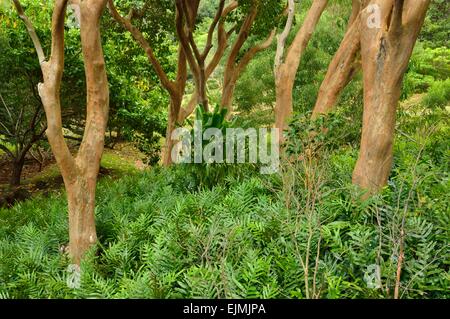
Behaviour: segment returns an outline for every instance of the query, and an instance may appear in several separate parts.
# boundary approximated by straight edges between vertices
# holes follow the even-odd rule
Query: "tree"
[[[232,1],[223,9],[222,14],[217,26],[217,47],[213,57],[206,68],[205,73],[205,79],[207,82],[219,64],[229,44],[228,42],[231,36],[235,31],[237,26],[235,25],[228,31],[225,30],[226,17],[238,7],[238,1]],[[181,109],[178,118],[178,123],[183,123],[186,118],[191,114],[199,103],[200,103],[198,93],[199,92],[195,91],[186,107]]]
[[[15,187],[20,185],[21,175],[27,155],[33,146],[43,138],[45,130],[44,112],[41,100],[38,94],[36,86],[41,77],[39,65],[35,63],[35,59],[23,58],[28,54],[29,50],[26,46],[22,47],[17,47],[11,44],[21,41],[22,32],[9,19],[5,14],[2,22],[11,27],[0,34],[0,65],[2,65],[0,72],[1,83],[0,88],[0,148],[7,156],[11,161],[11,165],[10,186]]]
[[[272,44],[275,33],[275,27],[278,22],[282,8],[280,2],[276,0],[267,1],[253,0],[245,0],[240,1],[231,1],[224,9],[217,26],[217,48],[206,70],[206,81],[208,80],[224,56],[226,61],[224,66],[222,94],[221,99],[220,106],[227,109],[227,116],[231,116],[233,98],[237,81],[248,65],[257,54],[266,49]],[[201,101],[194,95],[188,105],[180,115],[179,120],[180,124],[188,116],[192,113],[195,107]],[[225,25],[227,21],[231,26],[227,32],[225,29]],[[235,33],[233,42],[229,43]],[[231,50],[225,52],[229,46]]]
[[[199,17],[200,0],[191,1],[179,0],[175,1],[175,17],[176,33],[179,43],[178,47],[177,74],[175,80],[171,80],[169,76],[154,53],[154,45],[144,35],[142,31],[133,22],[134,18],[143,17],[150,8],[157,5],[159,1],[151,5],[147,3],[141,10],[131,9],[129,14],[124,18],[115,7],[113,0],[108,0],[108,6],[114,19],[127,29],[144,50],[150,63],[155,70],[164,89],[168,92],[170,100],[166,138],[163,154],[163,164],[167,166],[172,163],[171,154],[173,143],[171,135],[177,124],[182,123],[194,110],[199,103],[207,111],[209,107],[209,100],[207,94],[207,84],[208,80],[221,61],[229,44],[228,42],[232,34],[238,29],[240,21],[235,21],[229,31],[225,31],[225,24],[229,15],[241,5],[236,1],[231,1],[227,6],[225,0],[220,0],[208,29],[204,47],[201,51],[194,37]],[[239,54],[249,36],[250,30],[254,23],[256,16],[261,6],[260,1],[250,0],[250,11],[245,5],[241,6],[247,8],[243,15],[246,22],[241,28],[229,57],[225,73],[224,95],[223,104],[230,108],[235,84],[240,74],[248,63],[256,54],[270,45],[273,33],[265,43],[258,44],[249,49],[242,59]],[[183,108],[182,104],[186,86],[188,66],[195,82],[195,91],[187,104]],[[207,60],[214,46],[213,41],[217,29],[217,42],[215,51],[207,64]],[[269,11],[272,7],[266,7],[265,12]],[[208,10],[212,12],[209,5]]]
[[[311,118],[315,118],[320,114],[325,114],[331,111],[335,105],[338,98],[342,91],[358,72],[361,68],[360,55],[360,20],[361,10],[365,7],[360,0],[353,0],[352,5],[352,11],[347,28],[346,33],[337,51],[330,64],[325,77],[321,85]]]
[[[137,27],[133,23],[134,18],[143,17],[152,6],[149,1],[141,10],[131,9],[127,17],[123,17],[115,7],[113,0],[108,0],[108,7],[114,19],[129,31],[145,52],[148,59],[157,74],[161,84],[168,93],[170,100],[167,125],[166,140],[163,152],[163,163],[166,167],[172,163],[171,152],[173,144],[171,136],[176,124],[181,122],[192,113],[198,103],[202,104],[204,108],[208,109],[208,99],[206,93],[206,84],[207,80],[217,66],[225,50],[223,38],[230,35],[223,33],[223,17],[235,9],[236,5],[232,3],[225,8],[225,1],[221,1],[208,31],[207,42],[203,51],[201,53],[194,39],[195,24],[198,16],[199,0],[193,1],[180,1],[176,2],[175,12],[176,32],[179,39],[177,64],[175,80],[171,79],[154,53],[154,47]],[[187,106],[183,109],[182,104],[186,86],[188,73],[188,63],[194,78],[196,90]],[[206,67],[205,62],[212,48],[213,35],[218,25],[220,30],[218,47],[210,63]]]
[[[175,0],[177,13],[176,22],[176,29],[181,48],[186,56],[191,71],[194,77],[196,88],[196,93],[199,103],[206,112],[209,108],[208,106],[207,87],[206,89],[207,79],[206,60],[213,46],[212,44],[214,32],[222,16],[225,5],[225,0],[221,0],[214,18],[208,30],[207,39],[204,49],[201,52],[194,38],[194,33],[200,2],[200,0]]]
[[[329,112],[333,109],[340,94],[362,66],[364,81],[364,110],[360,154],[353,173],[353,182],[368,191],[367,196],[378,192],[387,182],[390,173],[393,156],[392,152],[395,124],[396,109],[400,98],[402,81],[416,41],[424,21],[430,1],[395,0],[385,1],[367,1],[354,0],[352,8],[352,13],[345,36],[328,69],[327,74],[321,86],[313,112],[313,118]]]
[[[424,21],[430,0],[370,0],[369,5],[376,9],[374,13],[368,10],[363,10],[360,18],[361,38],[361,53],[364,87],[364,110],[361,143],[359,156],[353,174],[353,182],[362,188],[368,190],[368,194],[376,193],[386,184],[391,170],[393,155],[393,145],[396,111],[400,96],[403,77],[406,70],[416,41]],[[371,15],[379,13],[380,25],[375,27],[370,23]]]
[[[223,78],[223,86],[221,102],[221,107],[228,109],[227,115],[230,115],[232,110],[232,102],[237,81],[242,73],[254,57],[260,52],[270,47],[275,36],[277,20],[280,16],[280,12],[282,8],[279,1],[265,1],[251,0],[240,5],[240,10],[243,17],[239,23],[241,25],[237,32],[236,38],[227,57]],[[249,48],[244,49],[244,45],[249,42],[251,43]],[[255,38],[251,42],[251,35]],[[257,42],[262,38],[262,42]]]
[[[21,28],[22,24],[17,24],[10,10],[5,10],[0,11],[0,66],[0,115],[0,148],[11,162],[10,186],[15,187],[20,185],[22,173],[26,158],[32,148],[43,139],[45,130],[44,111],[36,86],[42,77],[39,65],[34,57],[29,57],[30,48],[28,43],[22,46],[16,45],[19,43],[28,42],[29,38],[25,28]]]
[[[25,164],[26,156],[34,145],[42,139],[46,129],[45,123],[42,121],[43,115],[43,109],[40,100],[33,102],[24,102],[16,105],[20,107],[11,107],[7,105],[1,93],[0,94],[0,107],[6,111],[0,113],[0,150],[4,151],[11,161],[11,168],[10,186],[15,187],[20,186],[22,170]],[[25,99],[30,97],[22,96]],[[24,80],[21,76],[19,79]]]
[[[68,0],[55,0],[52,18],[52,43],[50,56],[47,60],[36,32],[33,25],[27,16],[18,0],[13,0],[14,4],[19,15],[25,24],[35,47],[43,76],[43,82],[38,85],[38,91],[43,103],[48,125],[46,134],[50,144],[63,178],[67,193],[69,218],[69,252],[75,264],[79,264],[84,254],[97,240],[94,215],[96,185],[104,143],[105,134],[108,117],[109,101],[108,83],[101,42],[100,27],[100,19],[106,5],[106,0],[97,1],[93,0],[77,1],[71,1],[72,5],[80,6],[80,30],[82,50],[85,64],[87,103],[86,125],[82,142],[76,156],[72,155],[64,138],[62,124],[60,90],[64,66],[64,23]]]
[[[168,93],[170,101],[168,115],[168,121],[166,135],[166,141],[163,152],[163,164],[167,166],[172,163],[171,155],[171,151],[173,144],[171,138],[172,131],[176,128],[176,122],[181,108],[187,80],[187,64],[186,55],[181,45],[178,51],[177,68],[175,80],[171,80],[158,59],[155,54],[152,46],[141,31],[133,25],[133,19],[144,15],[147,9],[149,9],[150,3],[142,8],[139,13],[132,7],[127,17],[123,17],[118,11],[115,6],[113,0],[108,0],[108,6],[109,10],[114,19],[130,32],[133,37],[139,44],[145,52],[150,64],[152,65],[159,79],[161,84]]]
[[[292,43],[285,54],[285,49],[286,41],[291,29],[294,15],[295,15],[295,4],[293,0],[289,0],[288,19],[284,30],[278,38],[277,49],[274,65],[275,82],[276,90],[275,123],[275,127],[282,131],[287,127],[287,122],[293,112],[293,97],[292,97],[294,82],[302,56],[310,40],[320,18],[328,3],[328,0],[314,0],[301,27],[297,33]],[[282,138],[282,133],[279,137]]]
[[[110,110],[106,146],[113,147],[119,142],[130,141],[145,155],[147,164],[156,164],[160,158],[160,137],[165,135],[167,124],[167,105],[169,105],[169,96],[167,92],[160,84],[159,78],[153,67],[149,67],[147,56],[142,54],[142,48],[139,43],[108,13],[102,19],[102,35],[110,89]],[[170,10],[172,6],[169,1],[139,2],[140,6],[136,7],[135,13],[136,17],[133,21],[135,26],[140,29],[154,48],[154,53],[166,73],[171,77],[176,73],[176,63],[174,63],[174,46],[172,21],[174,16]],[[137,4],[133,1],[120,1],[121,9],[128,10]]]

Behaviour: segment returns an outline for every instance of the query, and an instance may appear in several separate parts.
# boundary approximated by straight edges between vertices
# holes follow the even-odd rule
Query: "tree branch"
[[[256,54],[268,48],[272,44],[276,33],[276,29],[274,29],[264,41],[254,46],[244,54],[243,58],[240,61],[238,65],[237,70],[238,74],[240,74],[246,67]]]
[[[38,58],[40,64],[44,62],[46,59],[43,49],[38,36],[35,29],[33,25],[29,19],[26,15],[21,5],[19,0],[13,0],[14,5],[19,16],[23,21],[26,27],[30,37],[31,38],[35,48]]]
[[[394,2],[392,18],[391,23],[391,29],[398,31],[401,30],[403,22],[403,14],[404,0],[395,0]]]
[[[353,24],[353,22],[357,19],[360,12],[362,8],[362,4],[361,0],[352,0],[352,12],[348,22],[347,29],[349,29]]]
[[[404,17],[403,15],[405,27],[407,30],[411,24],[412,25],[419,23],[422,24],[427,11],[430,4],[431,0],[405,0],[407,1],[407,3],[404,10]]]
[[[293,70],[297,70],[302,56],[304,51],[312,36],[312,34],[320,18],[328,3],[328,0],[314,0],[312,5],[307,14],[304,22],[302,26],[296,36],[293,42],[289,48],[285,60],[291,64],[290,68]]]
[[[41,63],[41,67],[44,79],[43,83],[39,83],[38,88],[44,107],[47,119],[47,136],[65,181],[71,183],[76,177],[76,169],[75,161],[64,139],[62,128],[60,93],[60,89],[64,65],[64,24],[66,11],[68,0],[55,0],[55,3],[52,16],[52,40],[51,55],[48,61]]]
[[[202,54],[202,58],[205,59],[208,55],[212,47],[212,43],[213,35],[217,25],[223,14],[225,4],[225,0],[221,0],[213,22],[212,22],[208,31],[207,40],[204,50]]]
[[[190,44],[189,36],[186,34],[184,26],[183,21],[184,14],[187,14],[186,19],[190,19],[188,10],[184,9],[183,0],[176,0],[176,6],[177,10],[176,15],[176,29],[180,42],[182,46],[190,67],[194,75],[194,78],[198,79],[200,72],[199,68],[196,62],[196,59],[192,50]],[[189,29],[188,32],[192,32]]]
[[[4,145],[0,143],[0,150],[2,150],[10,157],[14,159],[15,157],[13,153]]]
[[[225,20],[228,14],[235,10],[238,6],[237,1],[233,1],[222,10],[221,19],[219,19],[218,27],[217,49],[208,65],[206,66],[205,75],[206,81],[210,77],[220,62],[228,46],[228,42],[229,38],[236,28],[236,25],[228,32],[225,31]],[[199,99],[198,92],[194,92],[191,97],[189,101],[185,107],[181,108],[177,121],[181,123],[194,111]]]
[[[274,70],[275,74],[278,72],[278,68],[282,63],[284,56],[284,52],[287,38],[289,35],[292,28],[294,18],[295,14],[295,1],[293,0],[288,0],[288,17],[283,32],[278,36],[277,43],[277,48],[275,58],[274,66]]]
[[[238,35],[229,55],[227,63],[227,68],[233,68],[234,65],[241,49],[248,37],[251,28],[256,18],[258,11],[258,7],[255,5],[253,5],[249,13],[243,23],[241,27]]]
[[[129,18],[125,18],[121,16],[114,5],[113,0],[108,0],[108,7],[111,14],[113,18],[127,30],[129,31],[134,38],[140,45],[144,50],[150,63],[151,63],[162,84],[168,91],[173,93],[175,89],[173,82],[169,80],[168,76],[163,69],[159,61],[156,57],[151,46],[140,31],[131,23],[131,17],[133,16],[133,12]]]

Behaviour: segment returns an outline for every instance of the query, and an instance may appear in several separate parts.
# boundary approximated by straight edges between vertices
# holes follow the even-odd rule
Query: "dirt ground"
[[[40,165],[35,159],[31,158],[27,158],[25,165],[22,172],[22,180],[26,180],[31,178],[43,170],[50,165],[55,163],[54,157],[45,161],[41,171],[40,169]],[[9,160],[6,156],[2,156],[4,157],[0,157],[0,185],[8,184],[9,183],[11,168],[11,164]]]
[[[9,185],[9,181],[11,172],[11,163],[8,157],[4,156],[0,156],[0,207],[6,206],[10,206],[17,202],[25,200],[32,196],[32,195],[36,190],[36,186],[28,183],[23,183],[19,188],[15,189],[11,189]],[[29,179],[41,172],[40,165],[37,161],[32,158],[27,158],[22,172],[22,181]],[[54,163],[54,159],[49,159],[43,164],[42,170],[48,166]]]
[[[21,181],[21,186],[15,189],[11,189],[9,182],[11,170],[11,164],[8,158],[4,155],[0,155],[0,208],[14,205],[16,203],[27,199],[38,194],[42,194],[47,195],[55,191],[59,191],[63,186],[63,180],[56,165],[56,161],[51,155],[47,157],[42,166],[32,157],[27,157],[25,165],[22,172]],[[113,149],[105,149],[104,156],[100,170],[99,178],[106,176],[119,177],[129,170],[141,170],[145,168],[142,162],[144,155],[131,145],[126,143],[119,144]]]

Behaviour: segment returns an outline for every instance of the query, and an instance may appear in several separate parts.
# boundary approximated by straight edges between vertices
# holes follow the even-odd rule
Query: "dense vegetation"
[[[362,191],[352,184],[351,173],[357,159],[361,135],[362,99],[362,79],[359,74],[344,91],[334,114],[311,121],[310,114],[329,64],[345,32],[350,3],[336,0],[325,12],[304,55],[295,81],[294,98],[295,117],[290,123],[280,173],[261,176],[258,165],[175,165],[168,168],[157,165],[166,125],[168,98],[137,44],[106,14],[102,21],[105,54],[110,85],[111,111],[108,143],[125,142],[139,148],[144,162],[153,165],[142,171],[131,166],[119,179],[104,177],[99,181],[95,214],[98,240],[81,264],[81,287],[69,288],[71,260],[65,252],[69,241],[66,193],[61,188],[0,209],[0,298],[393,298],[395,286],[399,284],[400,298],[450,298],[450,201],[449,156],[450,49],[448,45],[448,1],[435,0],[432,4],[405,76],[395,130],[394,163],[388,184],[380,194],[364,199]],[[25,29],[13,12],[5,9],[0,15],[0,78],[0,93],[6,105],[25,104],[40,107],[31,89],[40,77],[38,62],[29,55],[32,46]],[[252,60],[238,82],[233,102],[237,107],[232,123],[222,118],[221,126],[266,127],[272,123],[275,97],[273,63],[276,48],[272,46]],[[65,86],[62,95],[69,107],[65,110],[64,125],[71,139],[80,139],[83,92],[79,92],[84,80],[77,29],[69,29],[67,35]],[[160,48],[156,54],[172,78],[178,48],[173,41],[173,30],[156,32],[161,26],[142,23],[141,27]],[[210,104],[220,104],[223,60],[208,83]],[[203,42],[215,10],[205,4],[200,9],[201,22],[196,39]],[[13,151],[18,143],[17,136],[7,137],[0,132],[0,144]],[[49,5],[40,13],[34,12],[38,24],[49,24],[50,12]],[[295,27],[299,28],[307,7],[302,5]],[[48,149],[48,143],[40,139],[40,147]],[[29,14],[38,9],[29,2]],[[168,12],[162,7],[155,15]],[[0,112],[0,122],[8,115]]]
[[[436,117],[443,116],[438,111],[424,116],[403,115],[405,131],[397,137],[395,169],[389,186],[380,196],[361,202],[347,172],[354,162],[355,149],[337,140],[320,148],[320,162],[311,163],[299,162],[284,168],[280,176],[260,175],[257,170],[248,167],[233,171],[212,186],[199,188],[183,168],[155,169],[123,178],[119,181],[103,179],[100,184],[96,215],[100,242],[83,263],[81,289],[69,289],[66,284],[69,261],[61,251],[68,240],[64,193],[37,198],[0,211],[1,295],[8,298],[65,298],[69,297],[134,298],[224,297],[245,298],[372,298],[391,297],[396,279],[397,260],[401,230],[405,235],[404,251],[405,259],[401,288],[402,298],[448,298],[450,254],[448,249],[449,223],[448,204],[449,198],[448,160],[448,123],[436,123]],[[424,111],[422,106],[415,107],[416,112]]]

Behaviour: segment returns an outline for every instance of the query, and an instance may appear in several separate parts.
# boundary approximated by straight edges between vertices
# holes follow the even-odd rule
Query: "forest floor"
[[[8,206],[39,194],[47,195],[53,192],[62,190],[63,184],[63,180],[53,156],[47,156],[42,165],[32,157],[28,158],[24,167],[22,174],[21,186],[12,191],[8,183],[11,169],[9,160],[4,156],[0,156],[0,206]],[[142,161],[144,155],[130,143],[119,143],[113,149],[109,148],[105,148],[101,163],[99,178],[107,176],[114,178],[119,178],[125,175],[131,174],[146,167]],[[75,146],[73,149],[75,154]]]

